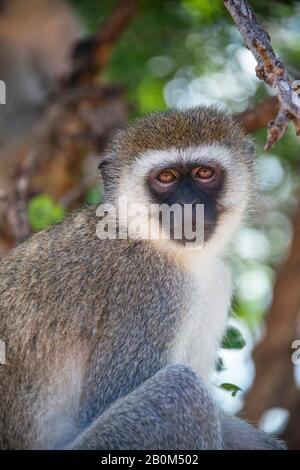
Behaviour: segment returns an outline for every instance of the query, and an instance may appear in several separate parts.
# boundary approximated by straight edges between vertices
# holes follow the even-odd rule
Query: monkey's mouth
[[[200,245],[204,245],[211,238],[214,233],[216,229],[216,223],[210,219],[205,217],[203,221],[198,221],[194,220],[194,218],[183,221],[176,221],[172,216],[169,223],[165,223],[165,222],[161,220],[161,226],[164,234],[164,238],[168,238],[173,241],[181,245],[191,244]]]

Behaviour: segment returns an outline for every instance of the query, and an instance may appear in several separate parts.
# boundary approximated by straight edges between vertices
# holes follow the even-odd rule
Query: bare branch
[[[16,183],[11,192],[7,196],[7,205],[5,211],[5,216],[9,230],[16,244],[19,244],[26,240],[30,233],[30,228],[27,213],[27,205],[29,197],[29,189],[33,170],[37,160],[36,153],[33,151],[29,153],[27,157],[18,169],[18,174],[16,179]]]
[[[235,115],[236,118],[247,133],[252,133],[266,127],[270,121],[274,119],[278,113],[279,109],[279,103],[277,97],[274,96],[266,99],[263,101],[256,104],[251,108],[241,113]]]
[[[2,188],[0,188],[0,203],[3,202],[7,202],[8,198],[8,195],[7,191]]]
[[[282,136],[286,130],[288,124],[291,119],[294,123],[297,135],[300,135],[300,101],[294,92],[285,67],[281,59],[277,57],[271,45],[269,35],[259,23],[252,9],[246,0],[224,0],[224,3],[231,15],[243,37],[247,47],[250,49],[257,61],[256,72],[258,78],[265,81],[270,87],[274,89],[279,101],[279,111],[275,120],[269,123],[267,139],[265,146],[266,150],[271,148]]]
[[[136,0],[119,0],[111,16],[98,33],[92,36],[79,41],[74,48],[72,58],[72,69],[68,76],[63,79],[63,85],[68,87],[78,84],[86,84],[93,83],[99,73],[105,66],[110,56],[116,42],[134,16],[136,11]]]

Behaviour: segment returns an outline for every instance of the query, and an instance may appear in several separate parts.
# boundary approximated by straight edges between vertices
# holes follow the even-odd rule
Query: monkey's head
[[[183,215],[180,221],[173,210],[170,214],[170,244],[184,246],[193,239],[187,238],[183,223],[187,223],[194,234],[198,224],[204,223],[204,246],[224,247],[245,212],[248,204],[253,183],[253,147],[235,120],[225,112],[209,107],[199,107],[182,111],[174,110],[153,114],[138,120],[126,129],[119,132],[112,143],[109,154],[100,165],[102,172],[107,202],[118,203],[119,198],[126,198],[129,206],[138,203],[148,208],[148,215],[143,218],[144,223],[149,219],[164,230],[165,221],[160,212],[150,211],[150,207],[180,207]],[[183,213],[186,207],[190,207],[185,220]],[[204,221],[201,216],[204,208]]]

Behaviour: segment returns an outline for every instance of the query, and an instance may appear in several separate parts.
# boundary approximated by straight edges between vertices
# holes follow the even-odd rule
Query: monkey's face
[[[195,159],[187,164],[178,162],[164,168],[157,168],[153,170],[147,175],[146,182],[146,186],[149,191],[150,196],[154,203],[161,207],[164,205],[172,209],[169,213],[169,218],[163,217],[163,212],[159,210],[159,220],[165,234],[169,233],[171,239],[181,244],[196,242],[196,235],[198,230],[198,241],[207,241],[216,229],[219,217],[222,212],[221,198],[225,175],[224,169],[218,164],[201,163]]]
[[[161,151],[149,150],[139,157],[130,169],[129,179],[132,179],[131,191],[135,193],[135,201],[158,209],[151,212],[151,222],[156,222],[160,225],[162,238],[169,239],[177,244],[191,247],[193,243],[197,245],[207,245],[218,240],[223,243],[230,235],[242,216],[248,201],[248,189],[250,185],[250,174],[245,163],[235,158],[233,150],[227,147],[214,144],[183,149],[168,149]]]
[[[143,235],[159,237],[176,246],[187,246],[197,245],[215,247],[218,251],[228,241],[244,213],[248,203],[252,184],[252,147],[235,122],[225,114],[210,108],[198,108],[183,112],[173,111],[151,116],[139,121],[136,125],[121,133],[115,149],[118,153],[114,168],[109,174],[114,175],[117,188],[116,194],[120,197],[126,197],[129,206],[136,203],[149,209],[139,218],[140,224],[152,225],[151,232],[145,230]]]

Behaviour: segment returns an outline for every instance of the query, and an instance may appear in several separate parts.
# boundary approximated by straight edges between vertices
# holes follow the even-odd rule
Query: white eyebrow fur
[[[178,162],[185,164],[192,163],[200,159],[202,163],[217,163],[228,169],[232,162],[232,155],[230,151],[226,146],[217,144],[209,144],[211,145],[195,146],[188,147],[184,149],[180,149],[173,147],[166,150],[149,150],[140,155],[137,161],[132,166],[133,173],[138,176],[143,176],[148,173],[154,168],[158,168]]]
[[[163,150],[158,150],[150,149],[139,155],[138,159],[130,166],[126,181],[121,181],[120,188],[120,194],[130,194],[133,185],[135,188],[135,196],[140,202],[145,201],[144,192],[144,188],[136,184],[138,178],[144,179],[153,169],[165,168],[171,164],[194,164],[198,161],[202,164],[219,164],[224,168],[229,170],[230,177],[226,182],[225,193],[223,196],[223,202],[234,211],[244,210],[244,206],[249,198],[245,196],[249,189],[249,173],[245,170],[243,161],[235,155],[228,146],[217,144],[210,144],[208,145],[191,146],[183,149],[173,147]],[[242,190],[244,197],[240,198]]]

